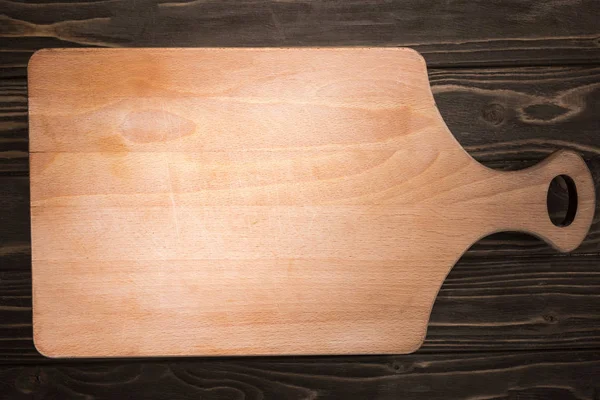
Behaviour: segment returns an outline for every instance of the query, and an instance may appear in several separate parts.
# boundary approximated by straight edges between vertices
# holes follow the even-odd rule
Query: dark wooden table
[[[241,0],[162,0],[81,0],[77,3],[15,0],[0,0],[0,398],[209,398],[269,398],[536,399],[600,399],[600,222],[598,215],[588,237],[580,249],[570,255],[559,255],[539,240],[520,234],[497,234],[475,244],[450,273],[435,303],[425,344],[416,354],[403,356],[305,357],[49,361],[36,352],[32,342],[28,154],[27,84],[26,64],[34,50],[47,47],[120,46],[324,46],[345,45],[410,46],[423,53],[428,63],[432,87],[442,115],[462,145],[483,164],[500,169],[517,169],[533,164],[560,147],[579,151],[588,161],[600,189],[600,71],[600,2],[596,0],[471,0],[368,0]],[[557,205],[564,199],[559,188],[553,194]]]

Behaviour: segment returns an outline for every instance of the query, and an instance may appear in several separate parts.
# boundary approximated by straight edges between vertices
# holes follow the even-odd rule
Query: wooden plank
[[[443,352],[528,350],[541,349],[598,348],[600,344],[600,302],[598,298],[600,285],[599,256],[566,256],[558,257],[537,256],[533,257],[507,257],[472,259],[463,259],[453,268],[437,296],[430,319],[426,340],[418,354]],[[33,361],[48,361],[36,351],[32,341],[31,312],[31,276],[28,267],[21,270],[6,270],[0,273],[0,363],[9,363]]]
[[[112,363],[39,365],[35,366],[0,366],[0,381],[5,395],[12,399],[45,398],[86,398],[109,399],[133,395],[142,398],[163,399],[176,397],[183,398],[232,399],[236,398],[337,399],[398,399],[456,400],[473,398],[497,400],[534,399],[596,400],[600,391],[600,353],[593,351],[559,352],[484,353],[458,355],[448,354],[430,355],[416,354],[411,356],[280,359],[182,360],[176,362],[165,360]]]
[[[369,0],[317,2],[304,0],[283,1],[247,0],[241,2],[233,0],[186,1],[144,0],[134,3],[124,0],[114,0],[105,2],[51,3],[42,2],[31,4],[14,1],[3,1],[0,8],[4,54],[0,76],[24,76],[24,66],[31,51],[45,47],[93,46],[162,47],[245,46],[345,46],[369,45],[412,47],[423,53],[431,66],[494,65],[498,66],[597,63],[600,59],[597,30],[597,18],[600,6],[595,0],[574,0],[531,3],[527,0],[470,2],[469,7],[440,0],[423,3],[418,0],[401,1]]]
[[[20,177],[14,177],[10,178],[2,177],[0,182],[0,271],[6,269],[20,269],[27,270],[29,261],[25,263],[19,256],[24,255],[26,259],[30,259],[30,243],[31,241],[29,215],[29,182],[28,178]]]
[[[390,39],[384,29],[393,30],[393,44],[410,44],[405,35],[416,32],[429,43],[420,47],[429,60],[444,65],[529,65],[598,62],[597,29],[598,2],[573,0],[544,2],[516,1],[471,2],[467,8],[461,3],[435,2],[425,11],[421,2],[352,2],[352,13],[321,11],[341,9],[349,2],[274,2],[277,17],[283,17],[286,29],[296,17],[307,27],[287,34],[287,38],[268,39],[277,28],[266,18],[267,2],[224,3],[195,1],[181,8],[181,14],[162,15],[153,1],[114,1],[41,4],[0,2],[0,13],[14,20],[0,22],[0,37],[4,47],[0,55],[0,75],[9,79],[0,82],[17,82],[19,100],[0,101],[0,176],[27,176],[27,136],[25,66],[33,50],[44,47],[85,46],[88,41],[115,43],[122,37],[125,46],[137,40],[168,47],[189,40],[191,46],[243,41],[244,27],[252,27],[251,40],[267,37],[261,44],[288,42],[295,45],[322,39],[344,44],[363,39],[367,45]],[[462,381],[460,363],[439,363],[435,372],[420,380],[369,379],[371,358],[335,358],[330,366],[302,358],[289,372],[300,391],[273,373],[264,380],[245,368],[239,376],[234,366],[220,361],[192,374],[199,376],[218,367],[218,386],[210,375],[200,382],[172,363],[146,364],[132,371],[131,364],[110,364],[76,373],[81,366],[72,364],[68,370],[12,367],[1,374],[0,391],[10,398],[51,397],[71,397],[80,392],[109,399],[139,392],[155,398],[170,398],[186,392],[191,397],[253,397],[280,398],[289,393],[305,398],[316,392],[320,398],[399,398],[432,398],[430,388],[440,391],[439,398],[546,399],[597,399],[599,390],[588,382],[599,374],[587,361],[600,359],[596,351],[583,359],[580,352],[567,352],[578,361],[542,359],[537,367],[527,368],[526,361],[508,364],[512,375],[503,373],[507,358],[490,358],[486,355],[466,355],[480,359],[483,366]],[[473,140],[478,145],[499,141],[494,148],[484,148],[476,157],[489,165],[506,170],[531,165],[555,148],[572,147],[584,152],[588,161],[597,153],[598,78],[578,68],[524,69],[511,68],[490,70],[487,77],[475,72],[442,70],[448,84],[448,107],[459,101],[449,114],[436,96],[448,125],[458,120],[461,129],[451,129],[460,140]],[[518,320],[529,320],[520,313],[533,297],[523,294],[518,301],[505,303],[500,312],[506,319],[502,326],[533,335],[511,344],[509,335],[490,336],[487,347],[511,345],[524,351],[530,346],[543,350],[549,329],[555,329],[552,343],[567,338],[561,347],[596,346],[594,322],[588,317],[568,319],[566,314],[595,305],[586,296],[559,295],[544,314],[530,314],[533,321],[541,315],[548,325],[511,325],[511,314]],[[27,289],[31,284],[26,276],[30,266],[29,244],[19,238],[29,232],[29,214],[11,206],[0,208],[0,237],[9,239],[8,245],[0,239],[0,270],[16,269],[22,277],[16,281],[3,275],[0,284],[10,282]],[[473,257],[499,255],[493,268],[499,270],[517,260],[510,255],[548,252],[548,246],[539,241],[512,235],[497,235],[481,242],[466,254]],[[22,314],[15,326],[8,327],[0,314],[0,352],[12,354],[7,360],[27,362],[22,337],[30,337],[26,347],[34,359],[41,362],[31,343],[30,311],[14,311]],[[562,269],[554,257],[542,256],[533,264],[533,273],[547,267],[559,269],[559,279],[577,280],[578,293],[594,294],[596,280],[578,279],[582,271],[568,261]],[[1,178],[0,205],[16,196],[22,200],[29,190],[26,178]],[[400,372],[412,368],[415,377],[428,365],[419,352],[408,362],[388,365]],[[600,260],[594,256],[577,257],[593,275]],[[579,323],[578,334],[564,336],[564,320]],[[386,29],[377,26],[386,19],[388,7],[400,9]],[[432,28],[420,30],[424,14],[439,16]],[[597,232],[584,245],[587,251],[599,252]],[[525,114],[517,106],[521,98],[536,100]],[[467,324],[453,332],[449,340],[474,329]],[[448,386],[447,369],[458,375],[457,386]],[[3,196],[2,191],[20,181],[19,192]],[[579,375],[578,384],[563,386],[565,376]],[[461,307],[442,310],[453,318],[465,312]],[[304,380],[323,383],[312,391],[304,390]],[[559,96],[566,88],[584,88],[573,96]],[[53,30],[66,32],[65,40],[53,38]],[[533,302],[544,308],[546,297],[535,296]],[[498,76],[498,87],[487,91],[493,76]],[[504,287],[499,275],[497,290],[510,298]],[[490,313],[495,301],[483,296]],[[353,14],[360,18],[370,12],[374,16],[353,22]],[[460,350],[466,343],[457,340],[452,347]],[[556,291],[566,287],[565,281],[557,281]],[[531,353],[513,354],[531,361]],[[99,375],[102,382],[112,382],[106,386],[94,384]],[[0,295],[2,304],[14,294]],[[469,40],[471,35],[480,35],[484,40]],[[350,394],[340,387],[349,382]],[[439,328],[449,330],[452,321]],[[482,259],[471,260],[481,267]],[[560,70],[576,72],[559,75]],[[367,372],[354,379],[361,369]],[[509,136],[497,135],[501,129]],[[12,242],[10,231],[18,238]],[[485,331],[476,330],[485,339]],[[542,279],[542,289],[549,281]],[[456,35],[447,40],[446,33]],[[432,325],[430,335],[438,328]]]
[[[43,360],[43,357],[36,351],[33,345],[31,323],[32,319],[31,314],[31,272],[26,270],[20,271],[12,271],[0,270],[0,363],[12,362],[20,362],[26,360]]]
[[[0,79],[0,176],[22,175],[26,175],[28,168],[28,129],[27,106],[27,85],[25,79]]]

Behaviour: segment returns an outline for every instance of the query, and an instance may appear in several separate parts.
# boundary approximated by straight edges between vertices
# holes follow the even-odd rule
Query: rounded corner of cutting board
[[[59,52],[63,49],[46,48],[35,51],[29,59],[27,65],[27,74],[30,81],[31,81],[31,74],[36,72],[39,64],[44,62],[45,59],[52,58]]]
[[[33,332],[33,340],[34,346],[38,353],[48,358],[60,358],[65,356],[58,353],[54,347],[47,341],[42,330],[41,332],[38,326],[36,328],[35,319],[34,315]]]
[[[39,62],[39,59],[42,58],[52,51],[53,51],[53,49],[43,48],[45,49],[40,49],[35,51],[31,56],[29,59],[27,66],[28,67],[28,71]]]
[[[401,48],[396,48],[403,51],[411,55],[415,60],[419,62],[424,69],[427,69],[427,64],[426,60],[422,54],[417,50],[413,48],[409,47],[399,47]]]

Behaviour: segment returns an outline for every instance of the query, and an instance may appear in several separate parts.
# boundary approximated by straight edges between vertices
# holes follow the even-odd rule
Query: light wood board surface
[[[587,233],[594,212],[594,189],[588,168],[578,154],[562,150],[530,169],[507,173],[488,169],[475,162],[457,143],[436,110],[422,58],[413,50],[392,48],[216,49],[51,50],[35,53],[29,67],[30,145],[34,338],[38,351],[53,357],[390,353],[407,353],[419,347],[425,335],[429,313],[442,282],[460,255],[476,240],[495,231],[515,230],[533,233],[563,252],[575,249]],[[568,175],[577,187],[577,215],[568,227],[558,227],[551,223],[546,207],[547,186],[556,175]]]

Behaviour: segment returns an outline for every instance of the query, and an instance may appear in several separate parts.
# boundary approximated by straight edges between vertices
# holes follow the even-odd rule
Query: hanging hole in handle
[[[578,202],[577,195],[577,189],[575,183],[572,178],[567,175],[557,175],[550,183],[547,195],[547,208],[550,219],[555,226],[562,227],[569,226],[575,218],[577,211],[577,206]]]

